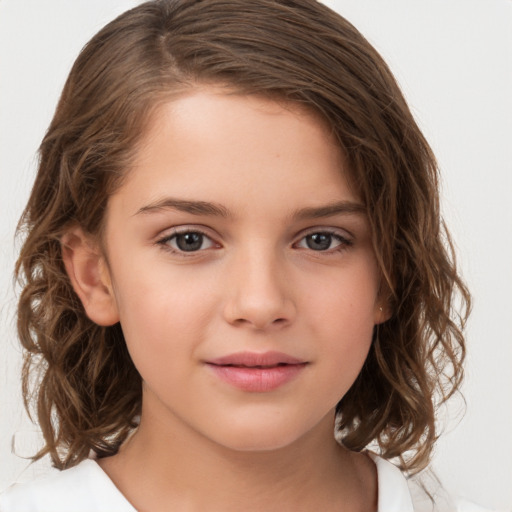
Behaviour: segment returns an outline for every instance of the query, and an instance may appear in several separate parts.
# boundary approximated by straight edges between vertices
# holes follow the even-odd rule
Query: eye
[[[352,245],[352,242],[338,233],[324,231],[318,232],[311,233],[305,236],[297,243],[296,247],[308,249],[315,251],[327,251],[346,248],[348,246]]]
[[[211,248],[217,245],[206,235],[199,231],[194,231],[190,230],[176,233],[166,237],[158,242],[158,243],[166,246],[176,252],[195,252]]]

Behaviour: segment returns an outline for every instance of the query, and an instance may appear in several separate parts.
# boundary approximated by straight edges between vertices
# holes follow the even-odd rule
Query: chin
[[[284,449],[307,437],[312,430],[308,428],[299,429],[291,427],[288,422],[284,425],[279,425],[275,423],[272,425],[252,425],[246,428],[241,427],[229,429],[229,435],[225,436],[224,441],[217,437],[219,444],[223,445],[227,448],[239,452],[250,452],[254,453],[261,452],[270,452]]]
[[[294,438],[289,438],[285,439],[281,438],[277,438],[267,439],[265,435],[263,438],[257,439],[258,436],[254,436],[249,439],[237,439],[237,442],[231,441],[227,447],[234,451],[243,452],[250,452],[254,453],[261,452],[270,452],[279,450],[291,445],[298,439]]]

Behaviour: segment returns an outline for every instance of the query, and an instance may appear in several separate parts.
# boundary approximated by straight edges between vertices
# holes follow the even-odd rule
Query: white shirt
[[[0,494],[0,512],[136,512],[136,510],[121,493],[107,475],[94,460],[86,459],[76,466],[24,484],[15,484]],[[414,505],[408,483],[399,469],[389,462],[375,455],[369,454],[376,464],[378,479],[378,512],[415,512],[426,510],[440,510],[429,501],[424,510],[420,499],[419,508]],[[484,509],[468,507],[463,509],[450,502],[441,508],[450,512],[464,511],[471,512],[485,511]]]

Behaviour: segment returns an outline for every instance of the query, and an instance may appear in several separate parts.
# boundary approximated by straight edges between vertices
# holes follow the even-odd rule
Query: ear
[[[98,325],[105,326],[113,325],[119,321],[118,310],[107,265],[98,244],[94,242],[90,236],[85,234],[81,228],[77,227],[71,229],[61,237],[61,248],[63,261],[74,290],[80,299],[89,318]]]
[[[386,322],[392,315],[391,307],[388,302],[379,301],[374,308],[376,308],[374,318],[374,324],[377,325]]]
[[[374,325],[382,324],[383,323],[390,319],[393,314],[393,305],[394,303],[392,289],[392,283],[390,279],[385,279],[382,275],[379,285],[375,303],[374,320]]]

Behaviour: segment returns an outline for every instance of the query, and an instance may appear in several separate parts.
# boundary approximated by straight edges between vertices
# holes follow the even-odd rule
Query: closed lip
[[[274,351],[269,351],[264,353],[252,352],[238,352],[206,361],[207,364],[219,366],[259,367],[273,367],[281,365],[302,365],[308,362],[285,353]]]
[[[257,393],[264,393],[273,391],[293,380],[301,374],[308,362],[281,352],[270,351],[265,353],[249,352],[240,352],[205,361],[206,366],[219,378],[223,381],[246,392]]]

